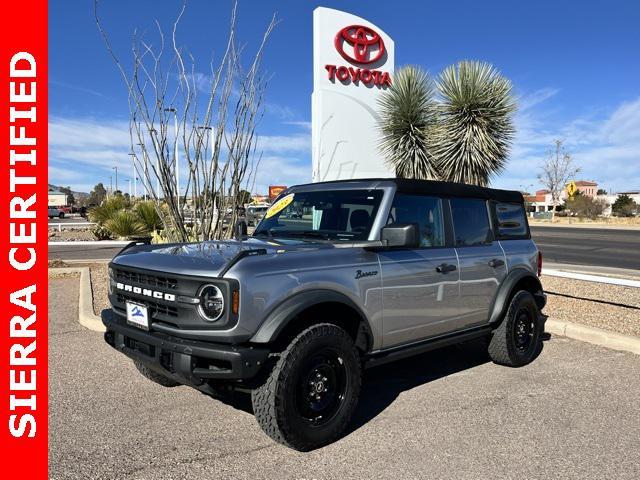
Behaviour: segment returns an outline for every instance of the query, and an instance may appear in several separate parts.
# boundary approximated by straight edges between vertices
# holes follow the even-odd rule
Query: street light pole
[[[137,173],[135,164],[136,154],[132,152],[132,153],[127,154],[132,157],[132,164],[133,184],[134,184],[133,191],[133,196],[137,198]]]
[[[115,186],[117,192],[118,190],[118,170],[117,166],[114,166],[113,168],[115,171]]]
[[[131,199],[132,197],[132,188],[131,179],[129,179],[131,178],[127,179],[129,186],[129,195]]]

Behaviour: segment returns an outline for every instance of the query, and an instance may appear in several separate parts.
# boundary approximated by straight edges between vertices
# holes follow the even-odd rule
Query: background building
[[[48,192],[48,206],[52,207],[57,206],[67,206],[67,194],[58,190],[53,190]]]

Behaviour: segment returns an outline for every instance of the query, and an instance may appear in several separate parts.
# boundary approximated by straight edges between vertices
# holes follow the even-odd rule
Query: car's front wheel
[[[492,334],[488,349],[489,355],[494,362],[503,365],[514,367],[524,366],[535,359],[542,347],[543,324],[539,310],[533,295],[527,291],[518,291],[512,298],[507,311],[502,321]]]
[[[299,334],[283,352],[264,383],[252,392],[252,401],[255,417],[266,434],[276,441],[297,450],[306,451],[320,447],[333,441],[344,431],[350,420],[358,400],[361,383],[361,364],[359,355],[352,339],[346,331],[336,325],[323,323],[311,326]]]

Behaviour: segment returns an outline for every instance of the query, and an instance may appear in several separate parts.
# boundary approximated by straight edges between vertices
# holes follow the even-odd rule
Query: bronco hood
[[[322,248],[332,248],[331,244],[320,242],[313,242],[285,239],[272,239],[264,240],[256,238],[250,238],[244,241],[231,240],[221,241],[209,241],[196,243],[159,245],[138,245],[126,248],[112,259],[112,265],[117,265],[184,275],[209,276],[217,276],[245,250],[249,254],[254,251],[258,254],[280,254],[288,251],[315,250]]]

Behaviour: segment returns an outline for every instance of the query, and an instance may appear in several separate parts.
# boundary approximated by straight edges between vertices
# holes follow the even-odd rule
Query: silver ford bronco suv
[[[276,441],[298,450],[311,450],[337,439],[346,428],[358,401],[364,368],[478,337],[486,339],[490,358],[496,363],[516,368],[530,363],[542,349],[544,293],[540,281],[541,255],[531,238],[521,193],[444,182],[392,179],[369,179],[308,184],[287,188],[271,206],[251,236],[233,240],[183,244],[128,246],[109,263],[111,309],[102,311],[106,343],[133,359],[140,373],[162,386],[188,385],[214,396],[229,390],[250,392],[255,417],[266,434]]]

